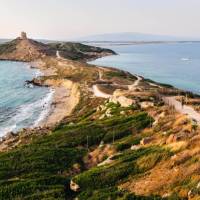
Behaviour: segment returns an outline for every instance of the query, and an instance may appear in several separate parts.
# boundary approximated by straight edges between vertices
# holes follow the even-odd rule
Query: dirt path
[[[56,57],[59,59],[63,58],[62,57],[61,58],[60,53],[57,49],[56,53]]]
[[[98,87],[98,85],[93,85],[92,90],[93,88],[93,92],[96,97],[108,98],[112,97],[112,95],[102,92]]]
[[[186,105],[182,106],[181,104],[182,103],[178,101],[177,102],[176,97],[163,97],[164,102],[169,105],[173,105],[177,111],[183,114],[186,114],[190,119],[194,119],[196,120],[199,125],[200,123],[200,114],[191,107]]]
[[[93,92],[96,97],[109,98],[110,98],[112,97],[113,96],[104,92],[99,89],[98,85],[93,85],[92,88]],[[134,90],[139,84],[142,79],[142,78],[136,75],[137,79],[132,85],[127,85],[129,90]],[[100,69],[99,71],[99,79],[100,81],[104,81],[102,77],[103,77],[103,73]],[[116,85],[117,87],[117,84],[113,84]]]
[[[134,84],[128,86],[129,90],[134,90],[139,84],[142,79],[140,76],[134,75],[138,78],[137,79],[134,83]]]

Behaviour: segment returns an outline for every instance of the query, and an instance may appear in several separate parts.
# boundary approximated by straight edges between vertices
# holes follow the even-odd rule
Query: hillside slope
[[[0,60],[7,60],[24,61],[28,62],[33,61],[37,59],[42,58],[46,56],[57,57],[58,51],[59,51],[61,57],[66,58],[64,59],[80,60],[84,60],[93,59],[104,56],[108,55],[112,55],[116,54],[112,50],[89,46],[78,43],[58,43],[46,44],[30,39],[21,36],[14,40],[1,44],[0,45]]]
[[[23,129],[16,134],[10,133],[0,140],[0,199],[15,200],[103,200],[199,200],[200,194],[200,125],[188,116],[175,111],[175,107],[163,101],[163,97],[172,96],[179,101],[186,95],[188,104],[199,112],[200,96],[176,89],[171,86],[154,82],[118,69],[94,66],[83,62],[60,58],[53,56],[46,56],[48,52],[57,51],[77,51],[77,47],[88,53],[87,47],[73,44],[70,50],[68,45],[63,47],[58,44],[45,45],[26,41],[24,49],[29,49],[30,42],[33,48],[38,48],[34,56],[38,57],[43,70],[53,70],[52,74],[33,79],[32,83],[38,86],[50,86],[75,85],[78,92],[79,100],[70,116],[66,117],[52,127],[40,127],[33,129]],[[16,47],[15,41],[8,51],[3,53],[8,56],[10,52],[17,52],[23,57],[16,57],[20,60],[26,59],[25,53],[12,47]],[[62,110],[66,111],[67,107],[62,106]],[[103,95],[97,95],[96,91]],[[46,55],[41,57],[40,53]]]
[[[61,57],[74,60],[83,60],[81,61],[93,59],[110,55],[115,55],[117,54],[113,51],[112,50],[103,48],[86,45],[80,43],[68,42],[64,42],[62,43],[52,43],[48,44],[48,46],[57,51],[59,51]]]

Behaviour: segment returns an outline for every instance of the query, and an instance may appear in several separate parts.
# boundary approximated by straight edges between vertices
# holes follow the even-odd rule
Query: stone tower
[[[27,40],[27,36],[26,32],[21,32],[21,39],[25,40],[26,38]]]

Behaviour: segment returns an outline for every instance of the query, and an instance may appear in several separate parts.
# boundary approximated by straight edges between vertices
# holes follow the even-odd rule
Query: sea
[[[0,137],[4,136],[7,132],[14,132],[18,131],[23,128],[40,126],[39,125],[41,122],[48,114],[54,91],[50,88],[34,86],[26,83],[27,80],[31,80],[36,77],[43,75],[38,69],[31,68],[29,64],[21,62],[0,61]]]
[[[165,83],[170,84],[178,88],[200,94],[200,42],[167,42],[169,43],[135,44],[127,44],[119,43],[121,44],[111,43],[104,43],[92,44],[102,47],[108,48],[113,50],[119,55],[110,56],[98,59],[89,63],[104,66],[109,66],[121,69],[153,80],[161,83]]]
[[[200,94],[200,42],[174,42],[172,43],[140,44],[121,44],[111,43],[91,44],[98,46],[114,50],[118,55],[110,56],[98,59],[89,63],[98,65],[115,67],[153,80],[158,82],[170,84],[178,88]],[[43,74],[38,69],[32,69],[29,64],[21,62],[0,61],[0,137],[4,136],[7,132],[16,132],[23,128],[38,126],[45,118],[48,115],[54,92],[52,89],[44,87],[39,87],[26,84],[26,80],[30,80]]]

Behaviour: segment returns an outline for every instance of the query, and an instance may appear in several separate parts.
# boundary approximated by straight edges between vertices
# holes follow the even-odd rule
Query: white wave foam
[[[52,89],[51,89],[47,96],[43,99],[43,107],[45,108],[40,114],[38,118],[34,123],[33,127],[35,127],[39,126],[40,123],[46,118],[49,113],[51,106],[52,101],[54,92],[56,92]]]
[[[16,124],[15,124],[12,126],[1,128],[0,129],[0,137],[6,136],[5,135],[6,133],[11,132],[15,129],[16,129]]]
[[[189,61],[191,59],[189,58],[181,58],[182,61]]]
[[[41,121],[45,119],[48,114],[50,110],[51,104],[53,97],[53,95],[55,91],[52,89],[50,89],[50,92],[43,98],[42,98],[35,102],[29,104],[25,104],[19,107],[17,111],[17,114],[9,120],[7,124],[8,124],[7,127],[4,127],[0,128],[0,136],[4,136],[7,133],[12,131],[13,133],[21,128],[22,128],[19,124],[26,120],[31,120],[31,117],[33,117],[35,111],[40,109],[42,110],[40,113],[38,118],[31,124],[29,124],[29,127],[35,127],[39,125]]]
[[[42,71],[38,70],[35,70],[35,72],[34,77],[37,78],[37,77],[42,76],[44,75]]]

